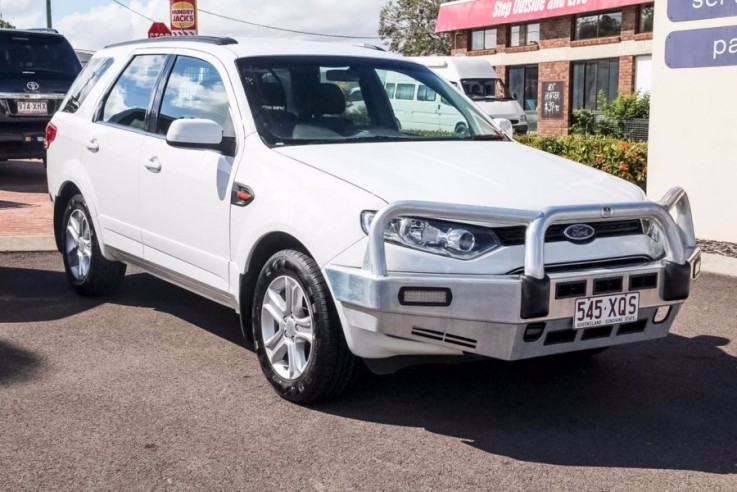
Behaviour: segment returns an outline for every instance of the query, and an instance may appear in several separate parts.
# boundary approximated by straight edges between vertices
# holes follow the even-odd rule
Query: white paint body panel
[[[376,211],[397,200],[412,200],[536,210],[555,205],[575,205],[641,201],[646,198],[640,188],[601,172],[510,142],[420,142],[325,144],[270,148],[258,136],[234,61],[243,57],[294,54],[317,55],[343,55],[401,60],[395,55],[353,46],[274,40],[249,40],[226,46],[204,45],[172,39],[149,45],[118,46],[98,52],[95,56],[114,57],[116,62],[75,115],[59,114],[52,119],[60,131],[49,153],[49,182],[51,195],[57,196],[66,181],[78,186],[87,200],[104,251],[107,245],[174,273],[239,301],[241,276],[251,273],[249,262],[255,248],[266,235],[283,232],[299,240],[325,272],[328,267],[359,268],[365,263],[367,239],[360,222],[362,211]],[[228,158],[213,151],[173,148],[160,136],[93,123],[91,114],[130,57],[146,53],[184,54],[216,63],[227,88],[237,139],[237,155]],[[457,275],[500,274],[523,264],[523,247],[503,247],[473,261],[461,261],[389,245],[387,262],[390,271]],[[349,322],[340,302],[336,302],[348,344],[354,353],[372,358],[404,354],[454,354],[460,351],[412,340],[399,340],[360,327],[372,323],[354,312]],[[561,243],[546,245],[545,256],[552,261],[578,261],[652,252],[643,238],[599,239],[588,245]],[[246,207],[231,206],[231,192],[235,183],[252,188],[255,199]],[[85,141],[96,138],[101,149],[95,154],[84,147]],[[162,167],[158,173],[147,169],[144,164],[155,157]]]

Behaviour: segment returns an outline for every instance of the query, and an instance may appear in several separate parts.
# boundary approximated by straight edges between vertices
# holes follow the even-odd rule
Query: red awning
[[[547,18],[613,9],[631,5],[650,3],[646,0],[460,0],[441,5],[436,26],[436,32],[446,32],[472,28],[528,22]]]

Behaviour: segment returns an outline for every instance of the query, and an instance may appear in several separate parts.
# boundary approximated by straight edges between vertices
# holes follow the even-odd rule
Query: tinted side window
[[[96,84],[113,63],[113,58],[98,58],[90,61],[71,87],[62,105],[61,111],[65,112],[74,113],[77,111]]]
[[[109,123],[141,129],[144,129],[146,115],[153,88],[166,59],[166,55],[141,55],[135,57],[121,75],[108,95],[103,110],[101,121]]]
[[[222,80],[216,69],[210,64],[202,60],[180,56],[176,61],[170,76],[163,96],[157,129],[157,133],[165,135],[174,119],[189,118],[209,119],[219,124],[224,130],[224,136],[234,136],[233,125],[230,117],[228,97]]]

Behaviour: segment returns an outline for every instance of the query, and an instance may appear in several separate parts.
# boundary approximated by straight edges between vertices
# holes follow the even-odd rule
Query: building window
[[[507,69],[507,83],[508,91],[520,104],[527,115],[527,119],[530,131],[535,131],[537,127],[538,85],[538,65],[526,65],[524,66],[512,66]]]
[[[510,94],[518,101],[525,111],[536,112],[538,101],[538,65],[527,65],[525,66],[517,66],[509,67],[507,73],[507,86]]]
[[[609,103],[618,97],[619,73],[619,58],[598,60],[573,63],[572,98],[572,106],[574,110],[581,109],[596,111],[601,110],[600,103],[603,99]]]
[[[597,38],[615,36],[621,35],[622,15],[622,11],[580,16],[576,18],[575,40],[580,40]]]
[[[649,5],[644,5],[640,7],[639,21],[638,32],[643,33],[653,33],[654,15],[654,3]]]
[[[476,30],[472,31],[471,42],[471,50],[482,50],[495,49],[497,46],[497,30],[495,29],[490,29]]]
[[[510,47],[525,46],[539,44],[540,38],[540,23],[535,23],[533,24],[513,25],[510,29]]]

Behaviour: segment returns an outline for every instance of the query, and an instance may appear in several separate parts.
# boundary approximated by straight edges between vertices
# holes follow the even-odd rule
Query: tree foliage
[[[0,28],[7,28],[14,29],[15,27],[14,25],[9,22],[2,19],[0,19]]]
[[[388,43],[390,50],[406,56],[445,55],[450,54],[451,44],[450,34],[442,33],[435,33],[435,27],[441,0],[389,0],[380,12],[379,29],[379,34],[384,41]]]

